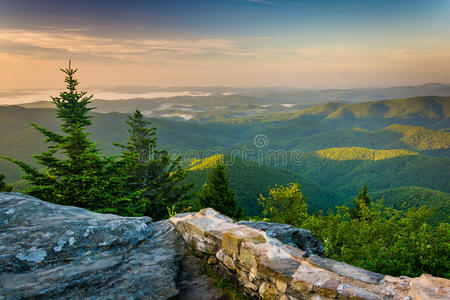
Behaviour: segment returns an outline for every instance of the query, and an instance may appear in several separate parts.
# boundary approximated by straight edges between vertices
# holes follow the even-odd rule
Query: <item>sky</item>
[[[432,82],[450,83],[450,0],[208,0],[129,0],[125,1],[109,0],[84,1],[48,0],[0,0],[0,89],[7,90],[34,88],[46,89],[64,87],[63,75],[58,69],[67,66],[69,58],[79,70],[78,77],[83,86],[139,85],[144,86],[218,86],[257,87],[280,86],[306,88],[346,88],[408,85]]]

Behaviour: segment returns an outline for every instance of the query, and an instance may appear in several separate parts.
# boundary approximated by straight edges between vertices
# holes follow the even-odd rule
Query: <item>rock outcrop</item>
[[[201,257],[210,264],[213,269],[236,282],[249,298],[276,299],[381,299],[450,299],[450,281],[445,279],[426,275],[416,278],[386,276],[365,270],[340,262],[324,258],[314,254],[310,255],[296,247],[281,242],[269,233],[270,224],[263,225],[267,232],[244,225],[249,223],[236,223],[231,219],[218,213],[212,209],[205,209],[197,213],[187,213],[174,216],[169,220],[176,228],[194,251]]]
[[[236,224],[244,225],[265,231],[268,236],[274,238],[278,239],[282,243],[296,247],[306,252],[306,256],[309,256],[311,254],[315,254],[320,256],[324,256],[324,247],[309,230],[298,228],[294,226],[286,224],[274,223],[262,221],[240,221]]]
[[[168,221],[150,222],[150,218],[125,218],[114,215],[100,214],[74,207],[56,205],[17,193],[0,193],[0,299],[14,299],[31,298],[46,299],[50,298],[67,299],[166,299],[178,296],[184,299],[200,290],[205,299],[220,299],[221,293],[192,260],[181,237]]]

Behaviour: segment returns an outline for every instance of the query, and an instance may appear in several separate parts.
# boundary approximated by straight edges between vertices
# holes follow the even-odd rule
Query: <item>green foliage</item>
[[[47,151],[33,156],[40,165],[44,166],[44,169],[40,170],[20,160],[6,158],[20,167],[25,173],[24,177],[31,186],[26,192],[43,200],[60,204],[77,206],[96,211],[122,213],[121,206],[127,206],[128,199],[119,198],[122,179],[121,175],[118,171],[117,164],[113,158],[101,157],[95,144],[88,140],[88,134],[85,129],[91,124],[88,105],[92,96],[86,97],[86,92],[77,92],[78,81],[73,77],[77,70],[71,68],[69,61],[69,68],[61,70],[66,74],[67,91],[61,92],[59,97],[52,97],[53,102],[56,106],[57,116],[61,121],[61,134],[35,124],[30,124],[46,137],[46,141],[49,145]]]
[[[367,188],[365,184],[359,193],[357,197],[353,200],[353,207],[349,210],[352,219],[361,219],[362,217],[362,211],[364,207],[369,207],[371,203],[371,201],[368,195]]]
[[[302,227],[311,230],[317,237],[325,242],[328,257],[345,262],[373,271],[396,276],[404,275],[409,276],[418,276],[425,272],[438,276],[445,277],[449,276],[450,265],[447,258],[450,254],[449,246],[450,238],[449,223],[442,223],[435,228],[425,223],[432,212],[423,207],[416,209],[411,208],[407,211],[396,210],[385,206],[379,201],[368,207],[362,204],[361,215],[360,219],[352,219],[349,208],[343,207],[339,208],[336,213],[331,213],[327,216],[323,215],[312,216],[303,223]]]
[[[243,217],[243,210],[238,205],[234,192],[229,185],[229,175],[226,174],[226,168],[224,163],[219,163],[213,167],[212,167],[208,175],[208,182],[204,184],[197,201],[199,208],[211,207],[225,215],[238,219]]]
[[[175,208],[174,204],[172,207],[167,207],[167,210],[169,218],[170,218],[176,215],[177,213],[175,209]]]
[[[0,192],[11,192],[13,187],[6,184],[4,181],[5,176],[4,175],[0,173]]]
[[[297,215],[293,213],[286,216],[286,212],[274,207],[268,206],[272,221],[286,221],[290,224],[311,230],[317,238],[323,241],[326,249],[326,253],[328,257],[373,271],[396,276],[404,275],[409,276],[420,276],[423,272],[443,277],[450,277],[450,262],[448,258],[450,254],[450,224],[442,223],[436,226],[430,226],[425,221],[431,216],[432,211],[424,207],[408,209],[404,211],[384,206],[381,201],[371,202],[367,195],[367,190],[363,188],[358,197],[359,202],[359,218],[352,218],[351,209],[344,206],[337,207],[335,212],[331,211],[326,215],[322,214],[305,215],[301,213]],[[276,188],[273,193],[284,195],[288,187]],[[299,193],[294,189],[295,193]]]
[[[122,156],[122,160],[124,164],[122,171],[129,176],[123,184],[123,188],[126,194],[125,196],[134,198],[134,209],[137,214],[143,214],[148,215],[157,220],[167,217],[168,215],[167,207],[175,205],[179,207],[185,205],[189,197],[188,193],[192,186],[186,184],[182,184],[186,176],[186,171],[180,166],[180,158],[172,159],[166,150],[161,150],[157,149],[156,127],[150,127],[151,122],[146,120],[140,111],[136,110],[133,116],[130,116],[128,121],[130,137],[128,143],[125,145],[116,144],[123,149]]]
[[[263,207],[263,212],[265,217],[270,219],[275,222],[280,223],[285,223],[298,226],[307,218],[307,205],[306,200],[301,191],[298,183],[291,183],[290,185],[284,186],[276,186],[269,190],[269,196],[267,197],[260,195],[259,201]]]

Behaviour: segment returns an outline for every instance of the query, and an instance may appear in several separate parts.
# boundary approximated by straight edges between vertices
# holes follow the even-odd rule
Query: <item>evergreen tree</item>
[[[358,194],[358,196],[352,201],[354,206],[350,209],[350,214],[353,220],[354,219],[360,219],[362,214],[361,213],[362,208],[365,207],[369,207],[371,203],[371,201],[368,195],[367,189],[367,185],[364,185]]]
[[[243,210],[238,205],[233,191],[229,185],[229,175],[226,174],[226,168],[224,163],[219,163],[211,169],[207,176],[207,183],[205,183],[198,198],[198,205],[202,208],[210,207],[215,209],[221,213],[233,218],[239,219],[243,217]]]
[[[20,160],[6,158],[19,166],[25,173],[24,177],[32,186],[25,192],[40,199],[55,203],[76,206],[98,211],[106,212],[121,213],[119,208],[123,199],[117,197],[120,193],[120,184],[123,179],[117,171],[118,164],[114,159],[100,156],[99,151],[94,143],[89,141],[86,129],[91,123],[88,113],[92,108],[88,107],[92,96],[86,96],[86,92],[77,91],[78,81],[73,77],[77,70],[72,68],[69,60],[69,67],[61,70],[66,76],[67,90],[60,93],[59,97],[52,97],[52,101],[56,106],[57,118],[61,120],[61,127],[62,135],[35,124],[30,124],[47,137],[46,142],[50,144],[47,151],[33,156],[44,168],[40,170]]]
[[[129,193],[134,193],[134,207],[138,210],[156,220],[164,218],[168,216],[167,207],[178,207],[186,204],[192,185],[182,184],[186,176],[186,171],[180,166],[180,158],[172,159],[166,150],[157,150],[156,128],[151,126],[151,122],[146,120],[140,111],[137,109],[133,116],[129,116],[127,123],[130,127],[129,129],[130,137],[127,145],[115,144],[123,148],[122,159],[125,163],[124,172],[129,175],[124,185],[124,190]],[[125,195],[127,198],[131,195]]]
[[[4,181],[5,176],[4,175],[0,173],[0,192],[11,192],[12,190],[12,186],[7,185]]]

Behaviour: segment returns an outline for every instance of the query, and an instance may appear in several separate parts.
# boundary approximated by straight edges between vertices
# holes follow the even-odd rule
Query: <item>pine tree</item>
[[[238,219],[243,217],[243,210],[238,205],[233,191],[229,185],[229,175],[226,174],[226,168],[224,163],[219,163],[211,169],[207,176],[208,181],[203,187],[198,198],[198,205],[202,208],[210,207],[230,217]]]
[[[0,192],[11,192],[12,190],[12,186],[7,185],[4,181],[5,176],[4,175],[0,173]]]
[[[136,110],[133,116],[129,116],[127,123],[130,127],[129,130],[130,136],[127,145],[115,144],[123,148],[122,159],[125,163],[124,172],[128,174],[129,178],[124,184],[124,188],[129,194],[134,193],[134,201],[136,209],[149,216],[157,220],[167,217],[167,207],[178,206],[182,206],[186,204],[192,185],[182,184],[187,174],[180,164],[180,158],[176,159],[172,159],[166,150],[157,150],[156,128],[151,126],[151,122],[146,120],[140,111]]]
[[[368,207],[370,206],[371,202],[370,198],[369,198],[366,185],[364,185],[358,194],[358,196],[352,201],[354,206],[350,209],[350,214],[353,220],[354,219],[361,219],[361,211],[363,207],[363,206]]]
[[[20,160],[5,158],[15,163],[25,172],[24,178],[32,185],[26,192],[31,195],[47,201],[60,204],[76,206],[98,211],[120,213],[119,208],[123,199],[118,198],[120,185],[123,179],[117,171],[117,164],[114,159],[101,156],[95,144],[89,141],[86,129],[91,123],[88,113],[92,108],[88,107],[92,96],[86,96],[86,92],[77,91],[78,81],[73,77],[77,70],[72,68],[69,60],[69,67],[61,70],[66,76],[67,90],[60,93],[59,97],[52,97],[52,101],[56,106],[57,118],[61,120],[61,127],[62,135],[35,124],[30,124],[47,137],[46,142],[50,144],[47,151],[33,156],[44,169],[40,170]]]

